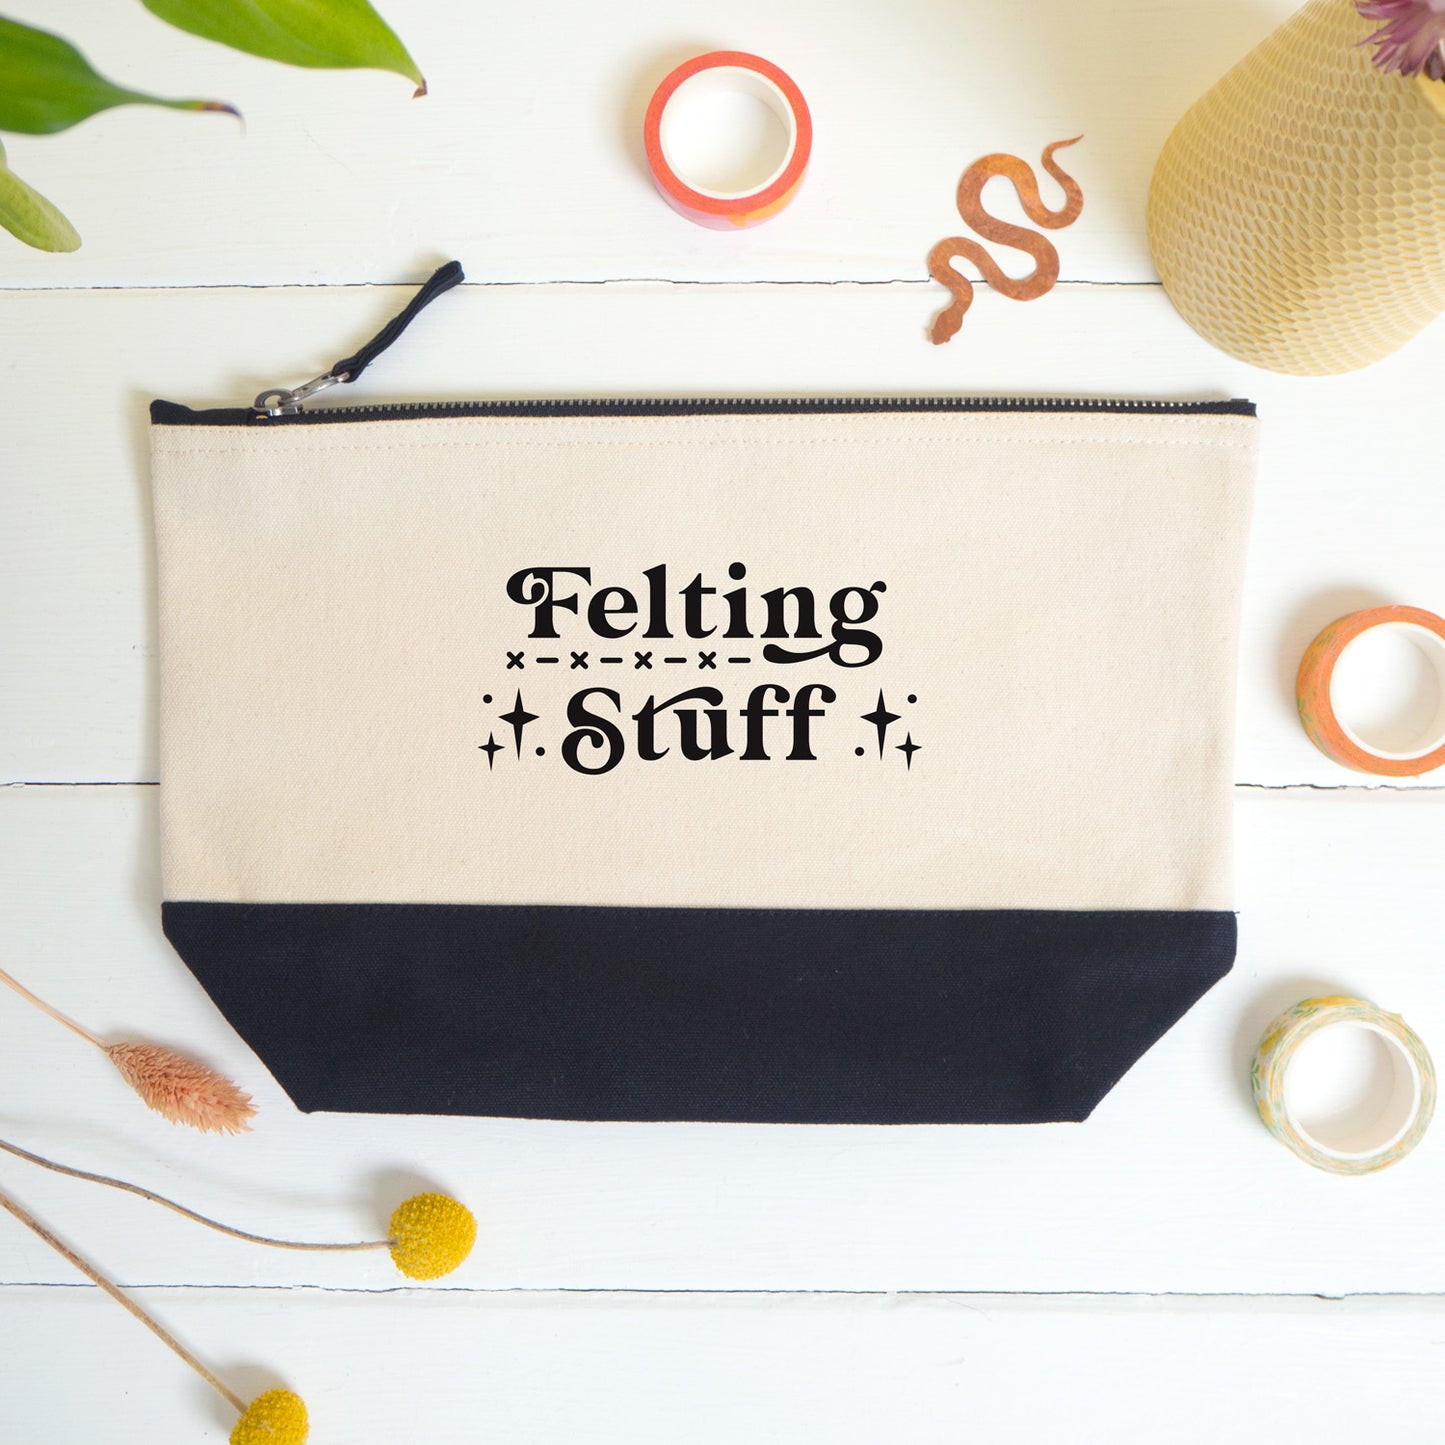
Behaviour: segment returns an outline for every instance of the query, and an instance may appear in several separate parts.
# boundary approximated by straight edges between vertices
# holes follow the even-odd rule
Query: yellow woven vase
[[[1235,357],[1268,369],[1307,376],[1351,371],[1387,356],[1445,309],[1445,83],[1383,73],[1360,42],[1374,29],[1349,0],[1311,0],[1198,100],[1170,134],[1152,177],[1147,223],[1153,256],[1165,289],[1181,314],[1200,335]]]

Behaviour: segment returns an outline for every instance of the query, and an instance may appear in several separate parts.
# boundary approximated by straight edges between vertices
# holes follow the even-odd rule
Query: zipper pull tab
[[[253,405],[258,414],[268,417],[276,417],[300,414],[304,408],[304,402],[320,392],[350,379],[342,375],[327,373],[293,389],[272,389],[258,395]]]
[[[368,366],[397,340],[421,311],[440,295],[461,283],[465,275],[459,262],[453,260],[440,268],[428,279],[404,309],[375,336],[355,353],[334,363],[326,373],[294,389],[276,388],[259,393],[253,404],[258,419],[298,415],[303,412],[305,401],[337,384],[354,382]]]

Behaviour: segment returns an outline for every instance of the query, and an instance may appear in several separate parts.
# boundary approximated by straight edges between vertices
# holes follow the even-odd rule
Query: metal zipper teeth
[[[256,421],[290,423],[325,423],[357,419],[420,418],[431,416],[602,417],[755,414],[836,414],[892,412],[1007,412],[1120,413],[1204,415],[1254,415],[1254,404],[1241,400],[1188,402],[1149,400],[1064,398],[962,397],[874,397],[844,398],[633,398],[369,404],[319,410],[276,418],[257,416]]]
[[[1224,401],[1172,401],[1084,398],[975,397],[971,396],[907,397],[876,396],[847,398],[639,398],[469,401],[414,403],[382,403],[326,408],[273,417],[249,408],[195,410],[165,400],[152,403],[151,420],[161,426],[327,425],[369,421],[493,416],[526,418],[657,417],[792,414],[907,413],[1104,413],[1154,415],[1256,415],[1253,403],[1239,399]]]

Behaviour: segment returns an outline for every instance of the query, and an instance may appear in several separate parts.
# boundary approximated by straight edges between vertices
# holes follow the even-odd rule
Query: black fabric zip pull
[[[405,308],[354,354],[334,362],[326,373],[294,389],[278,388],[268,390],[258,395],[253,405],[259,415],[270,418],[300,415],[305,402],[318,393],[338,384],[354,382],[370,364],[401,336],[420,312],[440,295],[461,283],[464,275],[460,262],[453,260],[438,268],[413,297]]]
[[[438,268],[401,312],[386,325],[378,334],[352,355],[334,362],[329,372],[341,381],[354,382],[375,359],[395,342],[423,309],[439,296],[462,282],[464,275],[460,262],[453,260]]]

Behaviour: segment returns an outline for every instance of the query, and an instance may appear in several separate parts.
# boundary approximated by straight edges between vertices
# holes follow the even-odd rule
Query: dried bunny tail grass
[[[103,1047],[113,1063],[148,1106],[170,1120],[204,1131],[231,1134],[247,1130],[256,1110],[249,1097],[227,1078],[193,1059],[157,1045],[120,1043]]]
[[[125,1043],[109,1045],[83,1026],[44,1001],[5,971],[0,969],[0,984],[6,985],[57,1022],[106,1053],[147,1105],[172,1121],[205,1131],[232,1134],[249,1129],[249,1121],[256,1111],[250,1097],[222,1075],[185,1056],[156,1045]]]

